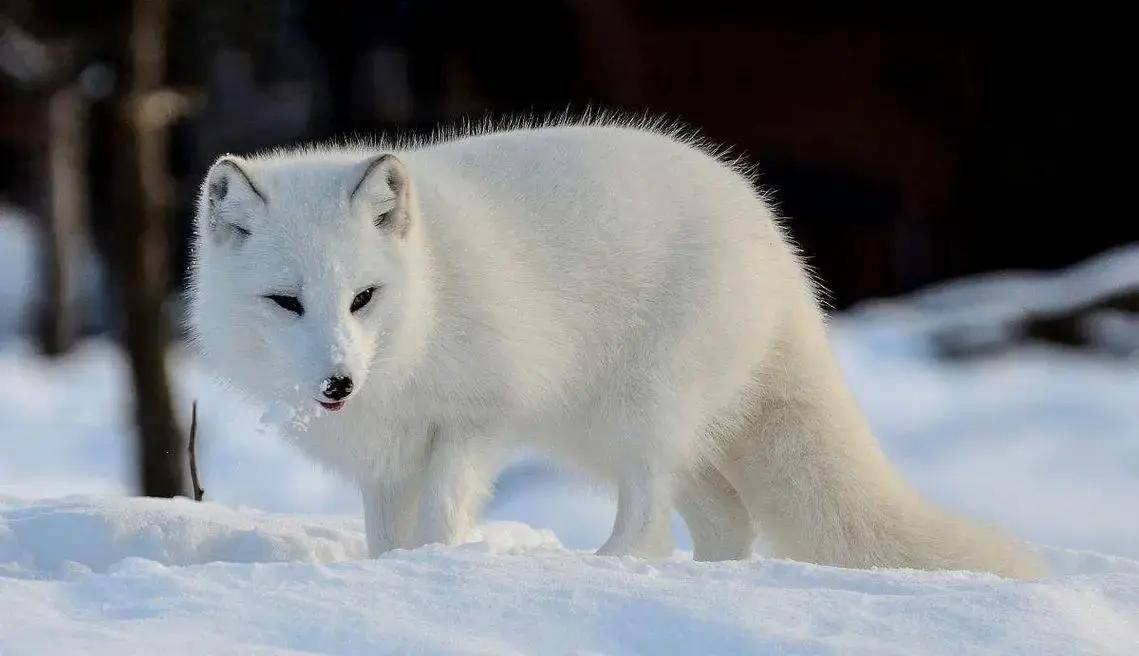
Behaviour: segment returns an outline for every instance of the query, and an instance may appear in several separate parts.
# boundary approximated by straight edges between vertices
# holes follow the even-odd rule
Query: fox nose
[[[353,383],[350,377],[333,376],[325,379],[322,383],[321,389],[325,397],[333,401],[339,401],[349,396],[353,389]]]

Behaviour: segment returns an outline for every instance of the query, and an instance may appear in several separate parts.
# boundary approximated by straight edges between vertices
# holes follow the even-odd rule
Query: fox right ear
[[[406,236],[410,220],[409,208],[411,189],[407,172],[403,164],[393,154],[384,154],[362,162],[358,175],[360,176],[349,194],[350,202],[362,203],[372,222],[379,229],[393,233],[400,237]]]
[[[242,241],[252,233],[254,221],[264,210],[267,204],[267,198],[254,182],[246,170],[247,162],[236,156],[226,155],[218,159],[209,170],[203,185],[200,208],[202,234],[208,234],[217,239],[234,238]]]

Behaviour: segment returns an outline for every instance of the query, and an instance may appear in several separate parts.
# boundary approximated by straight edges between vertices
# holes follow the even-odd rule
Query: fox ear
[[[350,193],[349,198],[352,203],[361,206],[367,213],[376,227],[401,237],[405,236],[410,225],[410,180],[406,170],[398,158],[390,154],[383,154],[362,162],[357,170],[359,176]]]
[[[200,205],[200,228],[203,235],[207,234],[216,239],[235,239],[240,242],[252,234],[255,218],[264,212],[267,202],[265,195],[254,183],[247,171],[247,163],[239,157],[226,155],[218,159],[210,169],[203,184]]]

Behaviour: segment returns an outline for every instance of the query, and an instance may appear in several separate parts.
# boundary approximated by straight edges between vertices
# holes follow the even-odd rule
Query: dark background
[[[323,1],[257,2],[185,0],[171,4],[166,82],[193,94],[197,109],[172,126],[169,162],[175,182],[172,285],[180,282],[193,199],[203,172],[217,155],[314,140],[397,132],[428,132],[436,125],[461,119],[607,109],[679,120],[758,165],[763,178],[839,309],[861,298],[901,293],[943,279],[992,269],[1058,267],[1139,237],[1139,225],[1126,198],[1131,166],[1122,150],[1128,117],[1120,102],[1134,83],[1133,56],[1124,18],[1081,7],[1033,8],[1002,15],[992,8],[903,13],[811,15],[718,2],[653,2],[642,0],[476,3],[441,0],[341,2]],[[126,2],[0,2],[0,15],[44,42],[66,38],[81,45],[85,84],[91,88],[93,125],[100,125],[100,95],[116,83],[116,51],[107,45]],[[7,70],[0,73],[0,199],[35,208],[34,158],[40,141],[31,97]],[[90,146],[91,221],[101,249],[109,248],[110,206],[104,162],[113,143],[95,128]]]

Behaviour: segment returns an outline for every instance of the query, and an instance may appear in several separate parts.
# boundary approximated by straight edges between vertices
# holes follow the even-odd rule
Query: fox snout
[[[326,409],[336,411],[341,409],[353,390],[354,386],[352,378],[346,375],[335,375],[327,378],[322,381],[320,388],[321,393],[324,398],[317,401]]]
[[[302,379],[307,379],[309,388],[316,401],[328,410],[340,410],[353,394],[359,394],[368,376],[365,354],[372,348],[366,334],[353,325],[335,324],[310,331],[305,337],[306,343],[302,350],[308,354],[297,372]]]
[[[321,390],[325,397],[332,401],[339,401],[348,397],[351,393],[353,389],[353,382],[351,378],[347,376],[332,376],[322,381]]]

